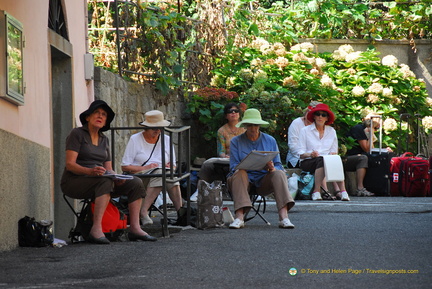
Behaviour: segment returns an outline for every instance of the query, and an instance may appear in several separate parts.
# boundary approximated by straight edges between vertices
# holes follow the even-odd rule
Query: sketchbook
[[[106,177],[111,178],[115,180],[128,180],[133,179],[133,176],[129,175],[127,175],[112,173],[107,171],[100,177]]]
[[[251,151],[235,168],[235,170],[239,169],[252,170],[263,170],[267,163],[275,158],[279,153],[278,151]]]
[[[341,158],[339,155],[325,155],[323,156],[324,162],[324,168],[326,180],[328,182],[338,181],[342,181],[345,179],[343,166]]]

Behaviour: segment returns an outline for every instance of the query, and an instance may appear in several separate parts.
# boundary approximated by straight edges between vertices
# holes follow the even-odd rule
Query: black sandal
[[[328,192],[328,191],[321,187],[321,190],[324,192],[322,193],[321,194],[323,200],[334,201],[337,199]]]

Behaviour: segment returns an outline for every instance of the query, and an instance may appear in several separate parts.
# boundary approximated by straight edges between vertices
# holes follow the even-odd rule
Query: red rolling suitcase
[[[415,157],[411,152],[407,152],[399,157],[393,157],[391,160],[391,165],[390,169],[391,173],[391,195],[394,196],[419,197],[424,197],[427,195],[429,186],[429,161],[420,157]]]
[[[399,157],[393,157],[391,160],[390,173],[391,171],[391,195],[394,196],[419,197],[423,197],[427,195],[429,190],[429,160],[422,157],[414,156],[414,153],[406,152]],[[411,115],[407,113],[400,114],[399,130],[401,131],[402,123],[404,118],[408,124]],[[407,130],[406,141],[407,141],[406,150],[409,150],[409,130]],[[400,142],[402,138],[399,138],[398,148],[401,148]]]

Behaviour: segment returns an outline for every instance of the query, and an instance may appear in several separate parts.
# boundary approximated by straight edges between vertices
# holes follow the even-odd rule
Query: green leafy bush
[[[401,137],[398,127],[399,115],[403,113],[414,115],[427,116],[431,114],[431,102],[428,98],[424,80],[417,79],[407,65],[399,64],[396,57],[389,55],[380,60],[379,53],[372,48],[365,51],[354,51],[350,45],[343,45],[332,53],[315,53],[314,45],[310,43],[297,44],[288,49],[280,43],[272,44],[262,39],[257,39],[249,47],[235,48],[222,59],[218,69],[213,70],[212,86],[239,93],[238,100],[245,103],[248,107],[258,108],[265,119],[271,122],[268,132],[277,138],[282,154],[285,155],[287,150],[286,141],[287,128],[293,119],[301,115],[303,110],[311,100],[321,101],[329,105],[336,115],[335,125],[341,145],[341,154],[346,150],[345,146],[351,146],[352,142],[344,137],[350,127],[360,122],[367,114],[372,112],[382,115],[385,120],[384,124],[385,134],[383,141],[384,145],[396,148],[397,142]],[[222,100],[216,105],[210,100],[213,114],[201,113],[199,122],[210,123],[217,112],[217,107],[222,108],[224,104]],[[193,97],[189,102],[190,107],[208,106],[208,101],[201,97]],[[423,122],[430,129],[431,119],[426,118]],[[403,128],[413,130],[411,125]],[[414,139],[412,146],[415,147]]]

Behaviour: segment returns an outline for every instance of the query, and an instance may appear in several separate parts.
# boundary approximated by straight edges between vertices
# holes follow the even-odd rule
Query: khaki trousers
[[[267,173],[263,178],[259,187],[256,187],[256,193],[263,196],[273,193],[276,201],[278,211],[287,205],[288,211],[293,207],[295,203],[291,195],[288,190],[287,178],[284,171],[277,170],[276,171]],[[226,181],[233,197],[234,205],[234,211],[245,207],[247,212],[252,205],[249,194],[250,187],[252,186],[249,180],[246,170],[238,170]]]

